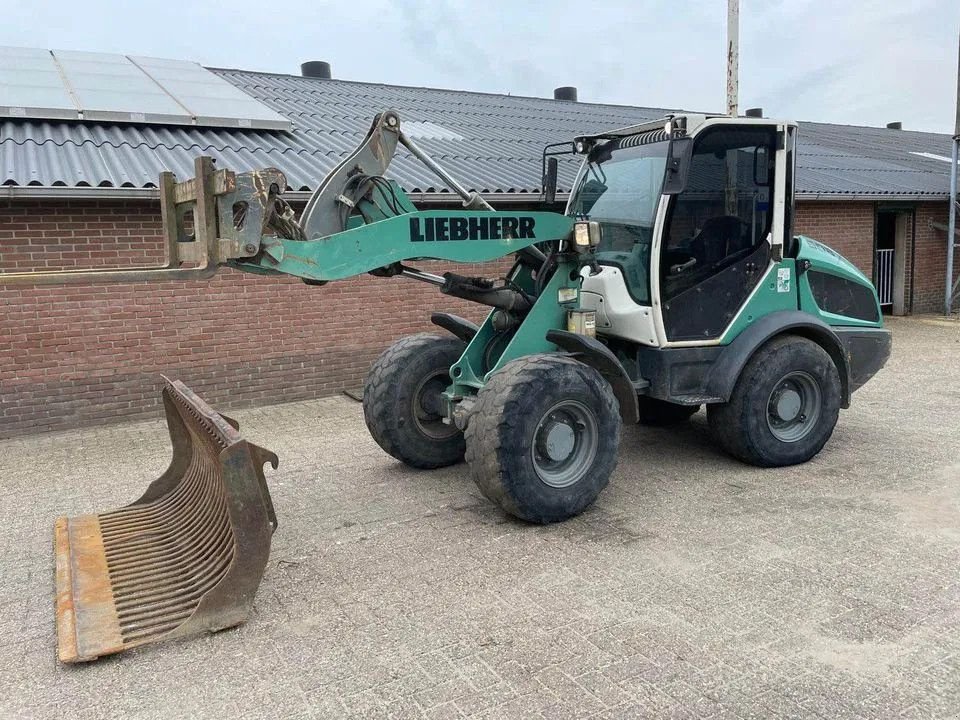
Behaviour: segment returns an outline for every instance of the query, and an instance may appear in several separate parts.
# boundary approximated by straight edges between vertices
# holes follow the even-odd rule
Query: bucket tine
[[[85,661],[147,643],[235,626],[247,619],[269,555],[271,537],[278,524],[263,472],[263,465],[279,466],[276,454],[241,439],[237,422],[217,413],[181,382],[166,380],[162,394],[173,451],[170,467],[132,505],[97,515],[58,518],[55,523],[56,609],[59,660],[66,663]]]

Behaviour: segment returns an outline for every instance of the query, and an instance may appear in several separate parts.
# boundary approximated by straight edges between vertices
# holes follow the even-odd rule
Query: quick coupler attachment
[[[57,519],[55,526],[56,583],[56,613],[59,659],[66,663],[87,661],[144,644],[235,626],[247,619],[269,555],[271,536],[278,525],[262,469],[268,461],[276,469],[278,456],[241,438],[236,423],[213,410],[180,381],[167,381],[162,394],[174,454],[169,467],[133,505],[101,514]]]

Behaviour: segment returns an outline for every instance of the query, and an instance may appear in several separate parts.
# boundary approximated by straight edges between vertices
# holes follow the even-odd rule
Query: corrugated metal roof
[[[405,122],[414,123],[419,144],[470,188],[482,193],[538,194],[543,145],[662,117],[669,110],[343,81],[218,69],[217,74],[293,121],[291,133],[258,131],[8,120],[0,123],[0,186],[151,188],[162,170],[172,170],[183,178],[192,175],[193,158],[202,154],[214,156],[220,166],[241,171],[269,166],[282,169],[292,190],[311,190],[337,162],[360,142],[374,114],[387,107],[397,110]],[[949,163],[927,155],[949,156],[949,135],[801,122],[797,183],[798,194],[809,197],[860,197],[945,198],[948,193]],[[412,194],[448,191],[426,168],[402,150],[387,173]],[[578,162],[572,158],[560,162],[560,190],[570,188]]]

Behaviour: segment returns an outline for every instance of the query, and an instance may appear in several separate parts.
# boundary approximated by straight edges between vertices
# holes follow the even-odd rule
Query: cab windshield
[[[602,229],[602,241],[596,252],[598,262],[618,266],[626,275],[626,284],[637,302],[648,305],[650,300],[649,279],[650,256],[656,212],[661,193],[669,143],[665,141],[638,144],[643,135],[616,141],[610,141],[592,151],[581,169],[566,214],[582,219],[598,221]]]

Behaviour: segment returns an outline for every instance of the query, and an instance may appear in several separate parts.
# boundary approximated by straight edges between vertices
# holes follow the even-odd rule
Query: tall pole
[[[739,0],[728,0],[727,29],[727,79],[726,83],[727,105],[727,114],[735,118],[738,114],[738,75],[739,53]],[[737,166],[737,151],[727,151],[726,158],[725,211],[727,215],[737,215],[739,200],[737,190],[738,171]]]
[[[947,238],[946,284],[945,303],[945,315],[949,316],[952,311],[953,300],[956,287],[953,280],[954,252],[956,241],[956,221],[957,209],[958,153],[960,149],[960,46],[958,46],[958,62],[956,110],[955,128],[952,143],[951,170],[950,178],[949,215]]]
[[[727,114],[731,116],[738,116],[738,75],[739,53],[739,0],[728,0],[727,29],[727,80],[726,84],[727,106]]]

